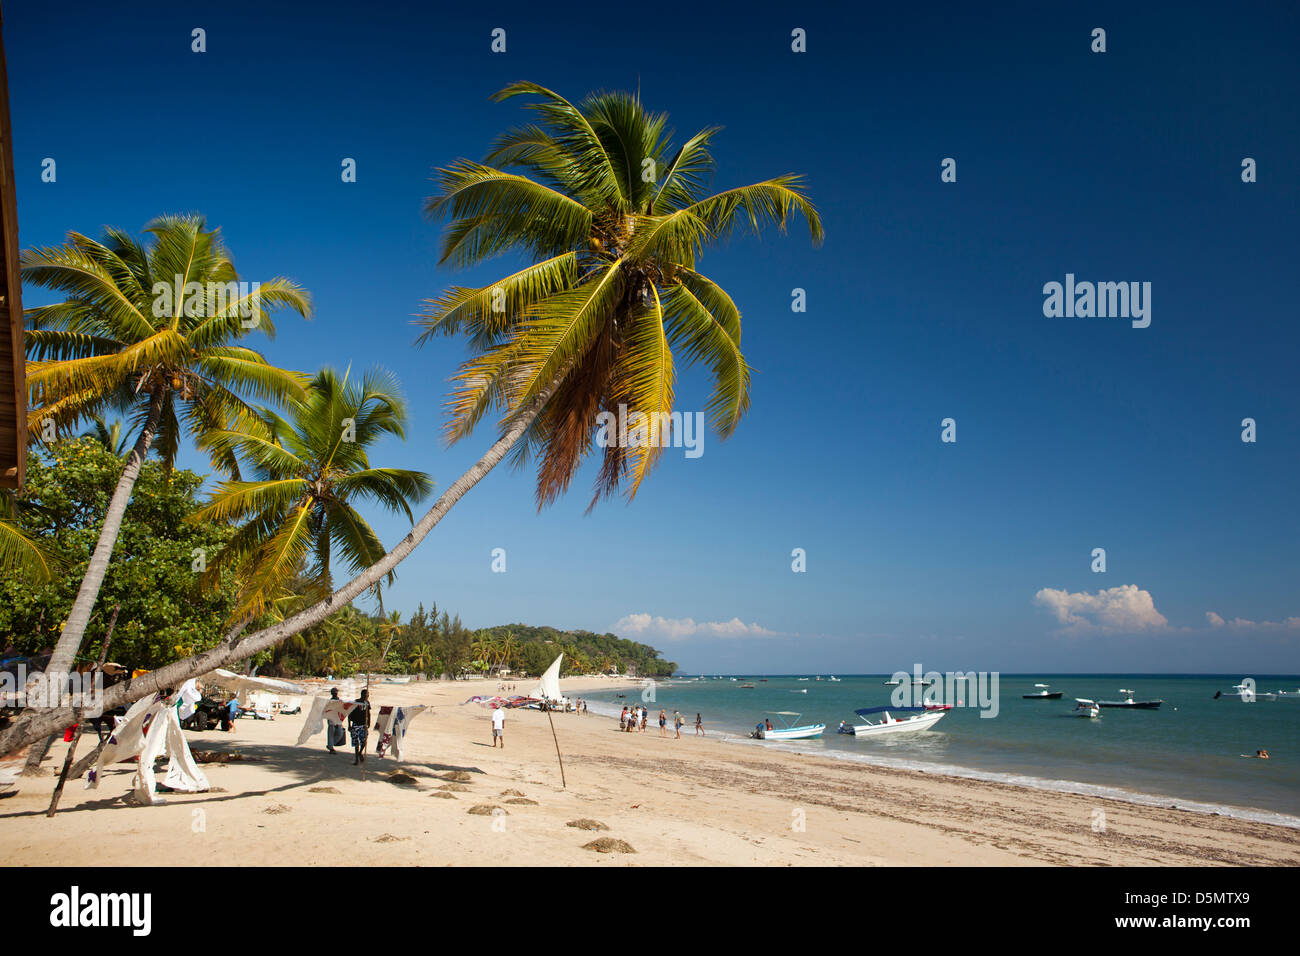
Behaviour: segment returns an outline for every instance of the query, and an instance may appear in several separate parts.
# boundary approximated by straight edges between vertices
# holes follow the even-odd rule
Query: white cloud
[[[1207,624],[1212,628],[1218,629],[1223,628],[1236,631],[1300,631],[1300,617],[1293,616],[1279,622],[1269,621],[1254,621],[1242,618],[1235,618],[1229,621],[1214,612],[1210,611],[1205,613]]]
[[[737,617],[725,622],[697,622],[690,618],[670,619],[645,613],[633,613],[623,617],[614,625],[614,632],[623,635],[656,635],[671,640],[678,640],[696,636],[720,638],[780,636],[776,633],[754,623],[746,624]]]
[[[1076,592],[1047,588],[1038,591],[1033,600],[1036,605],[1046,608],[1055,615],[1065,631],[1079,633],[1098,631],[1109,633],[1122,633],[1163,631],[1169,628],[1168,620],[1156,610],[1151,593],[1131,584],[1100,590],[1096,593]]]

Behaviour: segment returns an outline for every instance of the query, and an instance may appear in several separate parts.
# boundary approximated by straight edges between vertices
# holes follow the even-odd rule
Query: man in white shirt
[[[499,742],[502,749],[504,749],[504,708],[497,707],[492,714],[493,747],[495,748]]]

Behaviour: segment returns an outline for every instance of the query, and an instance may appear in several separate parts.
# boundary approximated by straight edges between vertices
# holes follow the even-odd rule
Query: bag
[[[332,745],[336,747],[345,746],[347,738],[345,729],[343,725],[327,724]]]

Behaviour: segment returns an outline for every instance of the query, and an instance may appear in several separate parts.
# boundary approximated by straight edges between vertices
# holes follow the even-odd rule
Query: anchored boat
[[[924,707],[877,707],[854,710],[857,716],[864,718],[865,723],[854,725],[841,724],[839,732],[856,736],[871,736],[883,734],[911,732],[928,730],[940,721],[946,714],[946,710],[934,710]],[[866,719],[876,715],[881,715],[881,719],[875,722]],[[896,713],[908,713],[912,716],[894,717]]]
[[[1105,708],[1144,709],[1158,709],[1164,701],[1159,699],[1155,700],[1138,701],[1133,698],[1133,691],[1128,689],[1120,689],[1120,694],[1128,694],[1127,698],[1117,701],[1098,701],[1099,706]]]
[[[1095,719],[1100,716],[1100,707],[1094,700],[1076,698],[1076,706],[1072,712],[1074,716]]]
[[[1063,692],[1048,692],[1048,684],[1037,683],[1033,686],[1042,689],[1035,693],[1022,695],[1022,699],[1056,700],[1061,699]]]

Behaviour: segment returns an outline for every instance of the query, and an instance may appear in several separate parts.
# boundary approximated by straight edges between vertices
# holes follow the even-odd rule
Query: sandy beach
[[[54,820],[43,816],[67,745],[56,743],[45,763],[47,773],[0,792],[0,848],[9,865],[512,865],[1254,865],[1300,865],[1300,830],[1205,814],[859,764],[698,738],[688,724],[681,740],[661,738],[655,725],[642,734],[622,734],[608,717],[554,714],[568,786],[563,788],[546,713],[508,711],[505,750],[491,748],[490,710],[461,702],[472,695],[496,693],[496,681],[374,685],[374,704],[431,704],[409,731],[405,761],[370,758],[365,781],[348,752],[326,753],[323,733],[296,747],[302,716],[237,720],[235,733],[187,733],[193,751],[237,751],[245,760],[203,765],[214,790],[201,794],[169,794],[165,806],[134,806],[129,797],[134,765],[111,767],[96,791],[70,781]],[[583,846],[602,836],[626,842],[636,853],[599,853]],[[563,682],[570,698],[612,681],[574,679]],[[586,830],[566,825],[580,819],[600,821],[608,830]],[[501,806],[506,816],[469,811]]]

